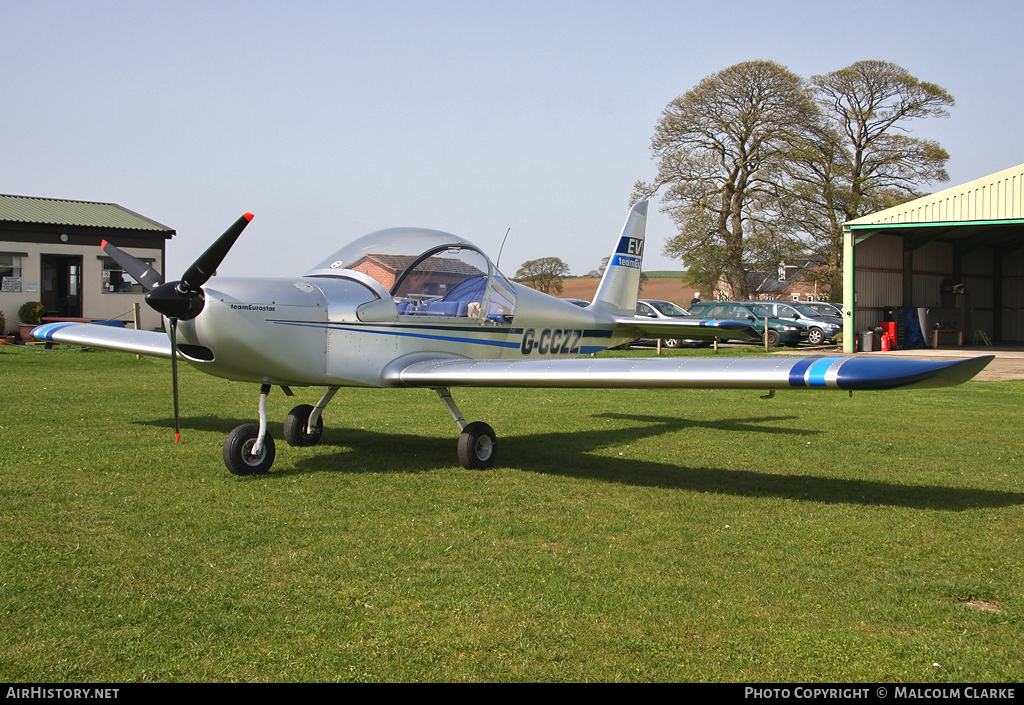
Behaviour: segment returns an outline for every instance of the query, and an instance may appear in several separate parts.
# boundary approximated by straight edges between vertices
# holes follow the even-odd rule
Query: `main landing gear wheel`
[[[682,339],[664,339],[663,342],[664,346],[668,348],[677,348],[681,347],[682,343]]]
[[[458,442],[458,453],[461,464],[468,469],[485,469],[492,466],[496,457],[496,437],[492,428],[484,422],[474,422],[469,424],[463,429]]]
[[[236,475],[253,475],[266,473],[272,465],[275,457],[275,444],[269,433],[265,435],[263,445],[260,452],[254,456],[251,452],[259,433],[259,426],[255,424],[248,424],[235,428],[226,438],[223,449],[223,459],[230,472]]]
[[[301,405],[292,409],[286,418],[284,424],[284,438],[290,446],[312,446],[319,443],[323,429],[323,418],[319,417],[312,433],[307,433],[308,421],[314,409],[312,405]]]

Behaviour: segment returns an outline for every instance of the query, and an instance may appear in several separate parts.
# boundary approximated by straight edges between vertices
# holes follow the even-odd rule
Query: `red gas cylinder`
[[[896,346],[897,330],[897,324],[893,320],[888,322],[882,322],[880,325],[883,329],[885,335],[888,337],[890,349],[892,349]]]

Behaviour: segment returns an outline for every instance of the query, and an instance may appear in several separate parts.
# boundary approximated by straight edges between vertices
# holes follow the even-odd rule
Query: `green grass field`
[[[229,475],[220,457],[224,436],[236,425],[255,421],[258,389],[182,369],[182,443],[173,443],[169,362],[106,352],[40,352],[0,346],[0,681],[99,682],[176,681],[1021,681],[1024,658],[1024,446],[1019,423],[1024,382],[972,382],[955,389],[878,393],[781,392],[769,401],[753,391],[673,391],[453,390],[467,418],[491,422],[499,436],[498,467],[481,473],[457,466],[455,424],[430,390],[342,390],[328,409],[322,446],[290,449],[280,438],[283,418],[292,405],[315,402],[319,390],[270,395],[271,431],[279,441],[276,465],[268,475],[243,479]]]

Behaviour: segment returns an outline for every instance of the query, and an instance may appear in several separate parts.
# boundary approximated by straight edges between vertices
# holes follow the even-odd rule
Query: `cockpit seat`
[[[416,315],[441,316],[452,317],[463,317],[467,316],[467,306],[466,302],[456,301],[432,301],[422,305],[411,314]]]

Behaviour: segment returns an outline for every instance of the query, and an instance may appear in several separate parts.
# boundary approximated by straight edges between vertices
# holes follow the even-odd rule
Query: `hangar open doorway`
[[[1024,165],[1019,166],[848,222],[844,226],[844,352],[853,352],[858,330],[870,330],[898,314],[902,332],[919,324],[926,347],[992,343],[1024,346]]]

